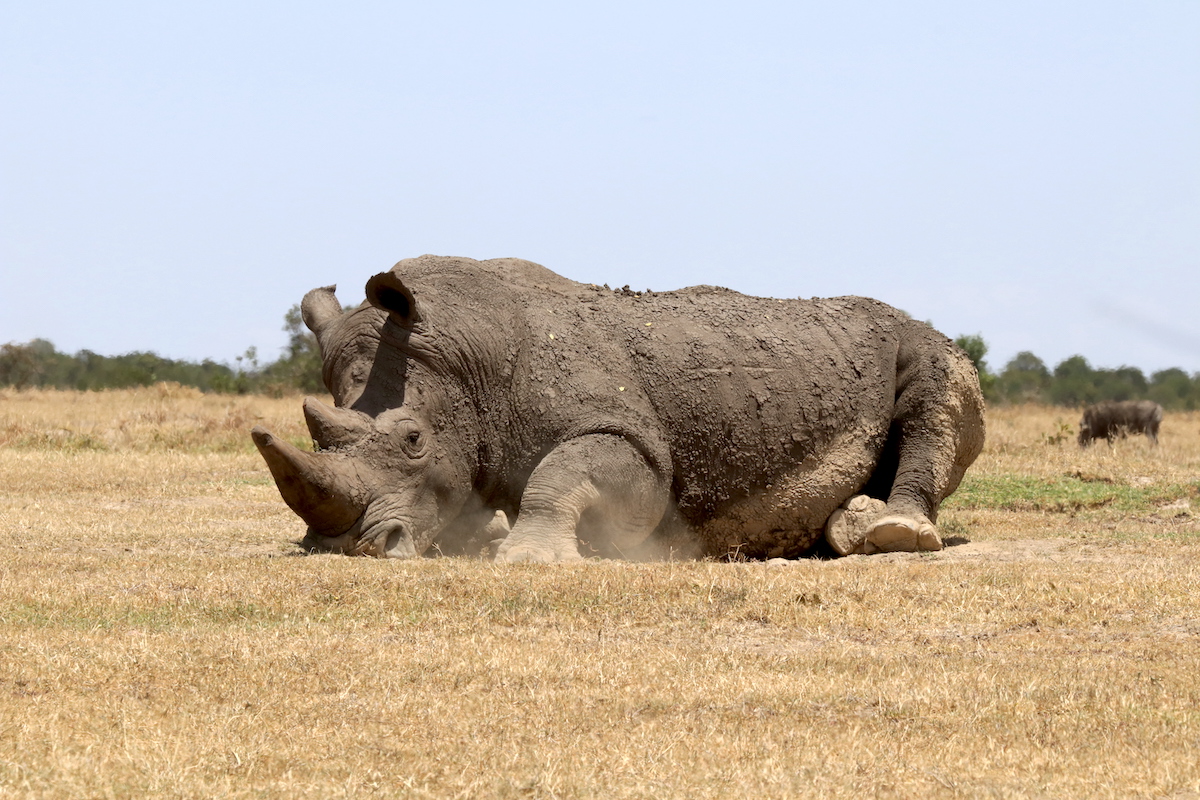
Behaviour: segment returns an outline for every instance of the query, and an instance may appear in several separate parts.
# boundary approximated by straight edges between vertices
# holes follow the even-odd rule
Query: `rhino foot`
[[[496,563],[556,563],[575,562],[583,560],[577,549],[565,550],[532,547],[527,545],[506,548],[502,544],[497,552]]]
[[[877,520],[871,527],[867,535],[867,542],[879,551],[892,552],[941,551],[943,544],[935,527],[924,515],[916,515],[890,515]]]
[[[496,510],[491,518],[483,528],[483,534],[486,539],[493,541],[506,539],[511,531],[507,516],[503,510]]]
[[[876,547],[868,541],[868,534],[872,526],[886,511],[886,505],[883,501],[863,495],[857,495],[848,500],[842,507],[834,511],[827,521],[825,535],[828,542],[840,555],[871,553],[876,552]]]
[[[547,532],[524,530],[519,526],[499,544],[495,559],[496,563],[556,563],[582,561],[573,531],[568,533],[557,531]]]
[[[483,528],[483,536],[487,540],[491,557],[495,559],[500,547],[511,531],[507,516],[502,510],[496,510],[492,518]]]
[[[942,550],[942,542],[935,526],[922,514],[888,514],[887,504],[880,500],[863,495],[853,497],[831,515],[826,525],[825,536],[830,545],[841,555],[858,554],[871,554],[879,552],[909,552]]]

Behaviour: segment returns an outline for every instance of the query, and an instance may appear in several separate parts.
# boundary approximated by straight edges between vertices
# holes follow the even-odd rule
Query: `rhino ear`
[[[336,297],[336,284],[311,290],[304,297],[301,303],[301,313],[304,323],[317,337],[319,342],[323,341],[325,333],[333,322],[340,318],[342,314],[342,307]]]
[[[368,280],[365,292],[367,301],[374,307],[387,311],[392,321],[405,328],[411,328],[413,324],[421,320],[417,302],[412,291],[391,271],[377,274]]]

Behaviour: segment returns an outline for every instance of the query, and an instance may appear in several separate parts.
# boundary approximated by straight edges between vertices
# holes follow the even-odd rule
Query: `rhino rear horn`
[[[366,508],[365,488],[359,485],[345,458],[334,454],[307,453],[277,437],[261,426],[256,426],[250,434],[266,462],[281,494],[288,506],[308,524],[311,530],[326,535],[338,535],[350,528]]]
[[[312,289],[304,297],[301,303],[301,315],[306,326],[316,335],[318,342],[324,351],[324,340],[331,324],[342,316],[342,307],[336,296],[336,285]]]
[[[310,434],[321,449],[339,448],[347,446],[359,441],[370,432],[372,425],[370,418],[361,412],[343,408],[331,407],[312,397],[304,399],[303,408],[304,414]]]
[[[367,301],[373,306],[387,312],[392,321],[405,328],[411,328],[414,323],[421,321],[418,305],[412,292],[393,271],[377,274],[368,280],[365,291]]]

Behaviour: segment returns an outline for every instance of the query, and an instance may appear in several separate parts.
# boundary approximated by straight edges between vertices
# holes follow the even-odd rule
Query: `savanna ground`
[[[298,398],[205,396],[176,386],[97,394],[8,390],[0,395],[0,796],[41,797],[953,797],[1200,797],[1200,526],[1195,515],[1200,479],[1200,414],[1167,414],[1158,449],[1137,438],[1081,451],[1063,432],[1078,419],[1074,411],[1029,407],[992,410],[987,449],[942,513],[941,526],[952,545],[938,554],[901,554],[789,563],[587,563],[571,566],[499,566],[465,557],[398,562],[296,554],[301,524],[282,503],[247,433],[259,421],[297,442],[306,441]]]

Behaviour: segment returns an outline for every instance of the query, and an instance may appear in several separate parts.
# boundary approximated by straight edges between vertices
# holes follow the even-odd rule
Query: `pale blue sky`
[[[360,301],[365,279],[402,258],[427,253],[532,259],[576,280],[662,290],[706,282],[769,296],[871,295],[900,307],[949,334],[983,333],[997,368],[1019,350],[1032,350],[1051,365],[1078,352],[1097,366],[1200,367],[1200,2],[1054,2],[423,3],[345,2],[68,3],[51,1],[0,5],[0,343],[47,337],[62,350],[113,354],[146,348],[174,358],[231,360],[252,344],[271,359],[283,343],[282,314],[311,287],[337,282],[343,302]]]

